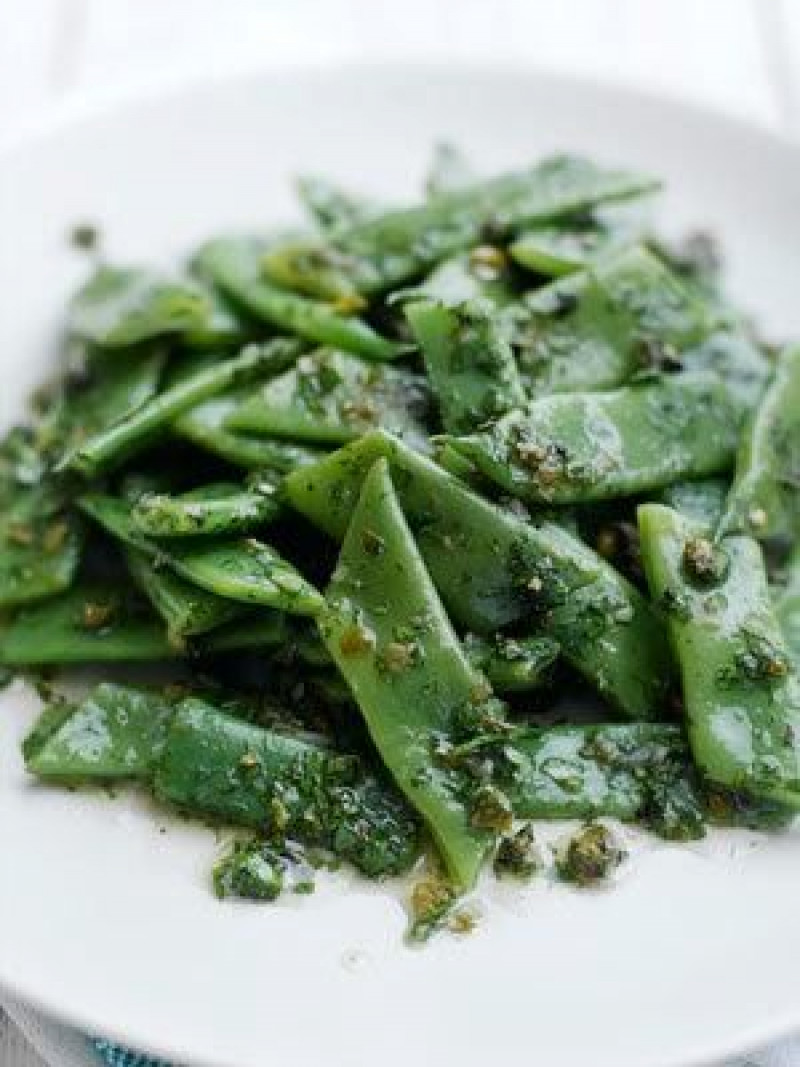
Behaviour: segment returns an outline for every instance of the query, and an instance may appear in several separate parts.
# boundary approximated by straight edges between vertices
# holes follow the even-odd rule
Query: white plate
[[[403,948],[403,909],[391,893],[333,878],[312,899],[274,907],[220,905],[205,884],[216,843],[205,830],[166,824],[140,801],[46,791],[25,780],[17,744],[35,714],[35,701],[14,687],[0,706],[0,984],[54,1015],[176,1060],[220,1067],[357,1067],[535,1062],[556,1067],[686,1067],[766,1042],[800,1025],[800,837],[795,833],[768,839],[725,833],[698,847],[641,847],[618,887],[603,893],[576,893],[542,882],[521,893],[491,892],[483,923],[469,939],[440,939],[423,952]],[[549,149],[566,148],[649,169],[668,178],[667,215],[671,224],[702,223],[724,235],[735,290],[778,334],[799,332],[800,160],[794,150],[745,125],[630,92],[531,74],[420,68],[363,69],[255,76],[176,91],[51,125],[0,156],[0,418],[7,422],[21,413],[24,396],[48,368],[64,300],[83,267],[64,242],[69,224],[87,218],[101,223],[113,256],[134,260],[176,254],[215,230],[284,220],[295,210],[289,180],[297,171],[317,171],[387,196],[413,196],[432,142],[444,136],[462,145],[488,170],[526,161]]]

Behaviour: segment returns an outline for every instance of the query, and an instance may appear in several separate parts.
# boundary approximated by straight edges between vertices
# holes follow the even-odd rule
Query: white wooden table
[[[0,137],[71,96],[147,84],[156,79],[224,70],[243,65],[403,57],[507,60],[614,79],[704,103],[750,119],[791,136],[800,136],[800,0],[224,0],[0,0]],[[42,1067],[41,1062],[0,1019],[0,1067]]]

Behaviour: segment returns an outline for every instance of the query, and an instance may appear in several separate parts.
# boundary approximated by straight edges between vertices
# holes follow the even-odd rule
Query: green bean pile
[[[488,180],[475,179],[454,150],[439,151],[419,205],[393,210],[313,178],[298,183],[309,221],[291,232],[211,239],[174,276],[94,260],[92,274],[69,306],[63,367],[33,399],[31,419],[5,436],[0,453],[1,664],[39,680],[47,705],[23,747],[28,772],[51,784],[136,781],[169,807],[243,830],[213,872],[216,892],[260,899],[311,889],[316,865],[346,861],[371,878],[415,871],[412,936],[419,939],[447,921],[488,860],[500,877],[530,878],[542,865],[530,820],[577,818],[587,823],[557,854],[555,874],[584,886],[607,876],[624,854],[605,816],[639,824],[672,841],[701,837],[709,821],[775,830],[789,824],[800,803],[800,346],[774,351],[722,292],[715,248],[702,234],[675,248],[654,237],[646,210],[659,186],[652,178],[562,156]],[[52,686],[52,673],[101,665],[102,682],[78,702]],[[131,671],[134,664],[167,664],[147,686]]]

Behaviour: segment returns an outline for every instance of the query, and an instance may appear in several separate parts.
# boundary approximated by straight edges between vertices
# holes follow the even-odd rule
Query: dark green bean
[[[680,666],[690,742],[697,767],[710,781],[752,796],[800,807],[800,678],[794,669],[770,600],[762,555],[758,543],[748,537],[728,536],[715,545],[700,527],[662,505],[649,504],[639,509],[643,559],[651,592],[666,613],[668,631]]]
[[[796,546],[784,568],[783,579],[774,593],[776,613],[789,649],[794,659],[798,671],[800,671],[800,548]]]
[[[486,228],[507,236],[529,225],[581,213],[601,203],[631,198],[653,190],[659,185],[648,177],[624,172],[602,170],[582,158],[562,156],[551,158],[524,171],[508,174],[435,197],[420,206],[387,212],[339,231],[328,245],[309,243],[309,253],[314,252],[329,264],[337,260],[341,289],[368,294],[388,290],[415,278],[445,258],[479,243]],[[305,258],[313,274],[315,258],[311,253]]]
[[[713,331],[701,344],[684,352],[682,356],[683,365],[690,371],[705,371],[716,375],[721,378],[745,409],[749,410],[757,405],[763,394],[771,374],[771,363],[740,326]]]
[[[44,446],[48,456],[58,457],[77,448],[90,436],[119,421],[151,400],[157,392],[166,360],[166,350],[161,346],[146,345],[119,351],[113,358],[87,354],[85,368],[75,381],[66,380],[57,394],[52,409],[44,417]],[[38,426],[36,435],[42,437],[43,427]]]
[[[672,839],[689,839],[704,836],[704,796],[693,771],[685,740],[678,726],[634,723],[622,725],[561,726],[523,729],[513,734],[496,763],[496,777],[511,801],[517,818],[593,818],[607,815],[627,821],[642,821],[657,833]]]
[[[565,657],[605,695],[632,718],[650,718],[660,715],[673,670],[659,619],[638,591],[593,551],[561,527],[549,522],[530,522],[486,502],[446,472],[385,434],[373,433],[310,467],[292,473],[286,480],[286,492],[295,507],[332,536],[342,539],[366,474],[377,458],[388,457],[396,490],[425,562],[451,615],[464,628],[487,636],[512,623],[523,623],[531,631],[547,633],[562,645]]]
[[[79,784],[90,781],[149,780],[165,743],[167,729],[175,706],[159,692],[103,682],[77,706],[58,703],[45,711],[44,729],[40,723],[24,745],[26,770],[44,780],[70,784]]]
[[[469,432],[487,420],[522,405],[525,395],[509,340],[509,332],[502,320],[487,309],[474,305],[454,309],[430,302],[415,302],[406,306],[405,312],[413,333],[421,348],[428,377],[437,398],[444,428],[454,434]],[[382,421],[382,428],[392,431],[392,426]]]
[[[189,812],[212,816],[331,850],[372,877],[403,872],[412,864],[418,853],[418,826],[411,812],[396,792],[364,770],[355,757],[334,753],[307,740],[270,731],[233,719],[202,700],[185,700],[171,723],[155,777],[156,796]]]
[[[617,253],[641,240],[642,230],[641,220],[608,208],[604,213],[602,209],[586,219],[559,225],[539,226],[521,233],[509,246],[509,254],[518,265],[536,273],[552,277],[559,277],[590,266],[597,261]]]
[[[492,686],[500,693],[524,692],[539,688],[547,679],[551,668],[559,656],[560,648],[557,642],[547,637],[531,637],[519,639],[498,635],[491,640],[472,634],[465,637],[464,650],[471,664],[478,670],[485,674]]]
[[[102,265],[77,293],[70,304],[69,331],[81,339],[106,348],[121,348],[163,336],[207,329],[212,313],[209,296],[192,283],[159,277],[148,270],[136,268],[124,269]]]
[[[226,419],[225,427],[234,431],[318,443],[344,443],[375,427],[384,427],[420,449],[426,447],[431,404],[428,385],[423,377],[410,371],[367,361],[331,349],[322,349],[300,357],[296,366],[252,392]]]
[[[614,388],[636,377],[651,377],[681,368],[681,351],[700,342],[708,328],[704,308],[654,256],[639,246],[599,260],[588,269],[533,292],[526,300],[526,311],[517,312],[514,338],[519,354],[520,368],[534,396],[573,391],[590,391]]]
[[[156,538],[179,538],[248,532],[264,525],[272,520],[280,513],[281,505],[277,495],[275,482],[262,476],[251,480],[245,486],[234,483],[211,483],[182,494],[147,492],[138,497],[132,511],[132,519],[144,535]]]
[[[314,614],[323,606],[323,598],[303,577],[270,546],[252,537],[178,539],[157,543],[142,534],[131,518],[132,505],[127,501],[100,493],[91,493],[81,498],[81,508],[114,537],[124,544],[144,553],[159,564],[168,567],[183,579],[224,599],[276,608],[298,614]]]
[[[503,250],[493,245],[487,244],[446,259],[432,270],[422,281],[411,287],[396,291],[387,298],[390,304],[429,301],[443,305],[447,308],[456,308],[477,302],[499,311],[507,308],[516,298],[512,282],[511,265]]]
[[[406,347],[381,336],[365,322],[344,312],[361,309],[361,303],[348,305],[343,301],[338,305],[308,299],[264,281],[260,265],[266,250],[258,241],[229,238],[211,242],[199,251],[194,260],[195,269],[251,314],[279,328],[321,345],[328,345],[376,361],[391,360],[402,354]]]
[[[129,591],[109,586],[92,585],[78,587],[51,599],[19,611],[0,635],[0,662],[8,666],[24,666],[58,664],[156,661],[173,658],[178,652],[169,641],[163,626],[153,617],[146,602]]]
[[[747,532],[760,539],[792,541],[800,529],[800,345],[784,351],[778,361],[774,378],[757,409],[748,422],[738,451],[734,480],[725,514],[720,525],[720,533]]]
[[[187,655],[208,655],[250,648],[275,648],[287,643],[289,635],[284,616],[276,612],[260,611],[180,642],[170,638],[163,626],[152,614],[147,603],[133,593],[106,585],[85,585],[20,611],[0,634],[0,663],[13,667],[124,662],[159,662]]]
[[[85,442],[62,459],[61,468],[70,468],[88,477],[94,477],[118,466],[133,455],[147,448],[166,431],[176,418],[206,400],[227,390],[279,372],[296,358],[300,350],[297,343],[289,340],[278,340],[259,346],[249,346],[238,356],[209,367],[179,382]]]
[[[169,640],[179,650],[184,646],[187,638],[195,635],[208,633],[241,614],[244,609],[241,605],[213,594],[187,581],[162,565],[154,558],[138,549],[126,548],[125,557],[131,576],[165,623]]]
[[[455,885],[465,890],[473,885],[492,841],[492,831],[478,820],[469,800],[470,781],[437,759],[436,746],[450,744],[462,737],[468,712],[476,717],[490,713],[490,686],[465,657],[415,545],[395,495],[385,460],[379,460],[368,474],[345,537],[336,570],[327,591],[328,609],[320,620],[322,634],[331,655],[349,685],[383,761],[432,834]]]
[[[84,538],[82,525],[67,505],[63,491],[50,480],[31,486],[21,486],[5,480],[0,473],[0,505],[0,609],[30,603],[57,594],[70,586],[77,570]]]
[[[265,470],[285,473],[293,469],[316,461],[324,455],[323,451],[285,441],[272,440],[226,429],[225,424],[230,414],[239,407],[244,393],[227,393],[222,396],[213,398],[180,416],[173,425],[173,431],[198,447],[236,466],[251,470]]]
[[[515,496],[540,504],[571,504],[624,497],[663,487],[675,481],[724,472],[733,463],[743,411],[725,385],[709,375],[680,375],[651,384],[627,387],[608,393],[574,393],[543,397],[522,410],[506,414],[486,430],[466,437],[444,439],[487,477]]]

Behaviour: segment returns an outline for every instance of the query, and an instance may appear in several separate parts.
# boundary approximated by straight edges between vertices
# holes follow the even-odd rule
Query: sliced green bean
[[[168,553],[170,565],[182,576],[217,595],[246,603],[278,608],[291,614],[315,615],[323,606],[323,598],[302,576],[269,545],[250,537],[182,547]]]
[[[680,351],[701,341],[708,327],[704,308],[654,256],[639,246],[600,260],[585,271],[570,276],[532,294],[527,301],[528,311],[518,314],[514,337],[521,370],[535,396],[559,392],[602,390],[617,387],[637,375],[643,377],[681,368]]]
[[[677,480],[698,478],[726,471],[733,463],[742,415],[740,406],[725,385],[709,375],[680,375],[652,384],[627,387],[607,393],[572,393],[539,398],[522,411],[511,412],[481,433],[446,440],[488,478],[513,495],[535,503],[564,505],[629,496],[663,487]]]
[[[322,596],[287,562],[270,546],[252,537],[178,539],[157,543],[142,534],[131,518],[131,503],[102,493],[85,494],[80,501],[82,509],[109,533],[123,543],[144,553],[160,564],[168,567],[182,578],[219,597],[245,603],[277,608],[293,614],[315,614],[324,604]]]
[[[492,692],[485,680],[470,664],[463,653],[412,538],[393,490],[385,460],[379,460],[368,474],[342,546],[337,568],[327,591],[328,608],[321,620],[321,633],[329,651],[351,689],[384,764],[427,825],[458,888],[472,887],[492,841],[492,832],[480,826],[470,806],[469,780],[437,759],[435,745],[459,740],[470,708],[477,716]]]
[[[209,367],[177,383],[106,429],[99,432],[62,459],[60,468],[72,468],[87,477],[94,477],[118,466],[133,455],[147,448],[164,433],[178,416],[217,394],[281,371],[296,358],[299,352],[298,343],[288,340],[277,340],[260,346],[249,346],[240,355]]]
[[[610,213],[604,215],[597,213],[587,219],[572,224],[537,227],[523,232],[509,246],[509,254],[518,265],[534,272],[552,277],[559,277],[589,267],[595,262],[616,253],[636,243],[641,235],[641,228],[633,224],[631,219],[621,219]]]
[[[147,401],[155,392],[164,362],[164,350],[146,348],[125,353],[126,358],[90,366],[88,378],[63,384],[49,401],[46,411],[34,430],[13,429],[0,447],[0,608],[27,603],[58,593],[70,586],[79,562],[83,542],[82,527],[68,504],[68,490],[46,472],[54,452],[78,445],[84,437]]]
[[[193,280],[167,278],[142,268],[119,268],[102,265],[77,293],[70,304],[68,329],[72,336],[104,349],[118,350],[156,339],[179,338],[191,347],[240,346],[254,335],[253,325],[235,311],[221,295]]]
[[[355,757],[337,754],[306,740],[255,727],[225,714],[203,700],[185,700],[172,721],[155,776],[155,795],[191,813],[207,815],[329,849],[372,877],[404,872],[418,855],[418,825],[405,802],[393,789],[364,770]]]
[[[69,311],[69,332],[81,339],[106,348],[121,348],[154,338],[206,329],[213,310],[208,295],[192,283],[159,277],[148,270],[136,268],[122,269],[103,265],[99,268],[72,300]]]
[[[350,314],[363,310],[367,303],[351,290],[350,286],[342,281],[339,271],[340,256],[333,249],[310,247],[307,235],[276,244],[273,242],[259,246],[261,250],[258,265],[258,276],[255,280],[264,303],[263,319],[271,323],[276,314],[282,317],[274,323],[284,327],[283,317],[289,314],[284,305],[276,303],[275,294],[279,289],[282,294],[289,291],[312,299],[314,308],[322,306]],[[273,289],[266,299],[260,286],[262,282],[269,283]],[[290,304],[296,310],[306,305]],[[248,299],[253,299],[252,291],[248,291]],[[246,303],[243,296],[240,303]]]
[[[438,265],[421,281],[411,287],[396,291],[387,298],[390,304],[423,301],[431,301],[449,308],[457,308],[477,301],[498,310],[507,308],[516,298],[512,280],[511,264],[503,250],[487,243],[467,252],[450,257]]]
[[[551,668],[559,656],[561,646],[549,637],[531,637],[519,639],[497,635],[492,641],[474,634],[467,636],[464,642],[464,650],[471,664],[485,675],[494,689],[501,693],[525,692],[541,687],[548,677]]]
[[[729,536],[714,545],[697,525],[661,505],[643,505],[639,511],[643,558],[651,593],[666,612],[668,632],[680,666],[690,742],[697,766],[710,781],[755,796],[800,807],[800,680],[793,666],[770,600],[762,554],[757,543],[749,537]]]
[[[133,780],[149,780],[165,743],[167,728],[174,712],[174,706],[161,692],[103,682],[77,706],[56,706],[57,719],[51,719],[51,729],[35,730],[24,747],[27,771],[41,779],[66,784],[79,784],[92,781]]]
[[[354,224],[338,232],[329,244],[309,243],[309,250],[320,251],[329,263],[337,256],[341,288],[363,293],[374,293],[392,289],[420,275],[445,258],[479,243],[486,230],[506,236],[530,225],[580,213],[606,202],[628,199],[653,190],[659,185],[648,177],[619,171],[603,170],[580,158],[562,156],[550,158],[524,171],[508,174],[437,196],[416,207],[392,211]],[[313,273],[314,257],[306,257]]]
[[[592,818],[603,816],[642,822],[664,837],[683,840],[704,836],[704,796],[693,771],[683,732],[676,726],[644,723],[529,728],[513,733],[495,766],[497,779],[511,801],[517,818]]]
[[[489,309],[474,305],[454,309],[430,302],[417,302],[406,306],[405,312],[413,333],[421,348],[429,380],[436,396],[445,430],[455,434],[469,432],[484,422],[521,405],[525,396],[505,323]],[[383,422],[382,427],[390,431],[392,427]]]
[[[348,308],[305,298],[263,280],[261,266],[265,248],[256,240],[227,238],[210,242],[197,253],[193,264],[196,270],[252,315],[281,329],[322,345],[327,345],[378,361],[394,359],[404,352],[404,346],[381,336],[364,321],[344,313]]]
[[[301,466],[315,462],[324,455],[323,451],[285,441],[272,440],[226,429],[225,424],[228,417],[240,404],[243,393],[227,393],[209,400],[179,417],[173,425],[173,431],[198,447],[236,466],[249,470],[266,470],[284,473]]]
[[[153,617],[146,602],[130,592],[107,586],[94,585],[76,588],[18,612],[0,635],[0,662],[8,666],[26,666],[60,664],[155,661],[172,658],[178,653],[169,641],[163,626]]]
[[[63,491],[49,479],[31,487],[15,484],[0,471],[0,609],[30,603],[57,594],[71,585],[79,563],[84,538],[82,525],[67,505]]]
[[[85,375],[75,382],[69,382],[61,389],[53,410],[47,418],[48,425],[44,444],[48,454],[63,454],[79,447],[90,436],[119,421],[151,400],[158,390],[166,358],[165,347],[147,345],[119,352],[114,359],[89,359]]]
[[[758,347],[741,328],[734,327],[714,332],[696,347],[691,348],[683,353],[682,362],[688,371],[705,371],[715,374],[723,380],[745,409],[750,410],[758,404],[769,381],[772,371],[770,362]]]
[[[796,546],[785,566],[783,579],[775,593],[775,608],[784,636],[797,668],[800,672],[800,548]]]
[[[597,554],[563,528],[551,522],[531,522],[490,504],[436,465],[385,434],[372,433],[314,465],[288,475],[285,488],[293,505],[321,528],[340,540],[344,535],[366,473],[379,457],[389,458],[397,494],[435,584],[454,619],[465,628],[487,636],[512,623],[524,621],[531,631],[544,631],[561,644],[566,658],[596,687],[630,717],[644,719],[660,715],[673,672],[659,618],[637,590]]]
[[[735,476],[727,507],[720,526],[720,533],[745,532],[764,540],[778,539],[791,542],[800,530],[800,345],[785,350],[778,361],[774,377],[759,406],[748,422],[737,454]]]
[[[426,446],[431,403],[428,385],[423,377],[410,371],[367,361],[329,348],[301,356],[293,368],[251,393],[226,419],[225,427],[236,431],[318,443],[344,443],[375,427],[384,427],[418,447]]]
[[[242,613],[241,605],[213,594],[187,581],[162,565],[154,558],[134,548],[129,548],[124,552],[128,568],[134,581],[151,603],[157,613],[165,623],[169,640],[179,651],[188,637],[211,632]]]
[[[208,303],[209,312],[203,326],[193,328],[185,332],[179,340],[189,349],[219,351],[240,348],[249,342],[256,341],[266,333],[262,323],[239,308],[217,288],[195,280],[193,283],[202,291]]]
[[[124,662],[155,662],[171,660],[187,655],[211,655],[242,649],[279,647],[290,638],[283,614],[262,611],[217,627],[212,631],[180,642],[171,639],[160,622],[154,618],[148,604],[137,595],[104,585],[87,585],[69,591],[42,603],[20,610],[0,634],[0,663],[13,667]]]
[[[147,492],[138,497],[132,511],[133,521],[146,536],[166,539],[248,532],[264,525],[272,520],[280,513],[281,505],[277,495],[275,481],[261,476],[244,485],[233,483],[211,483],[182,494]]]

